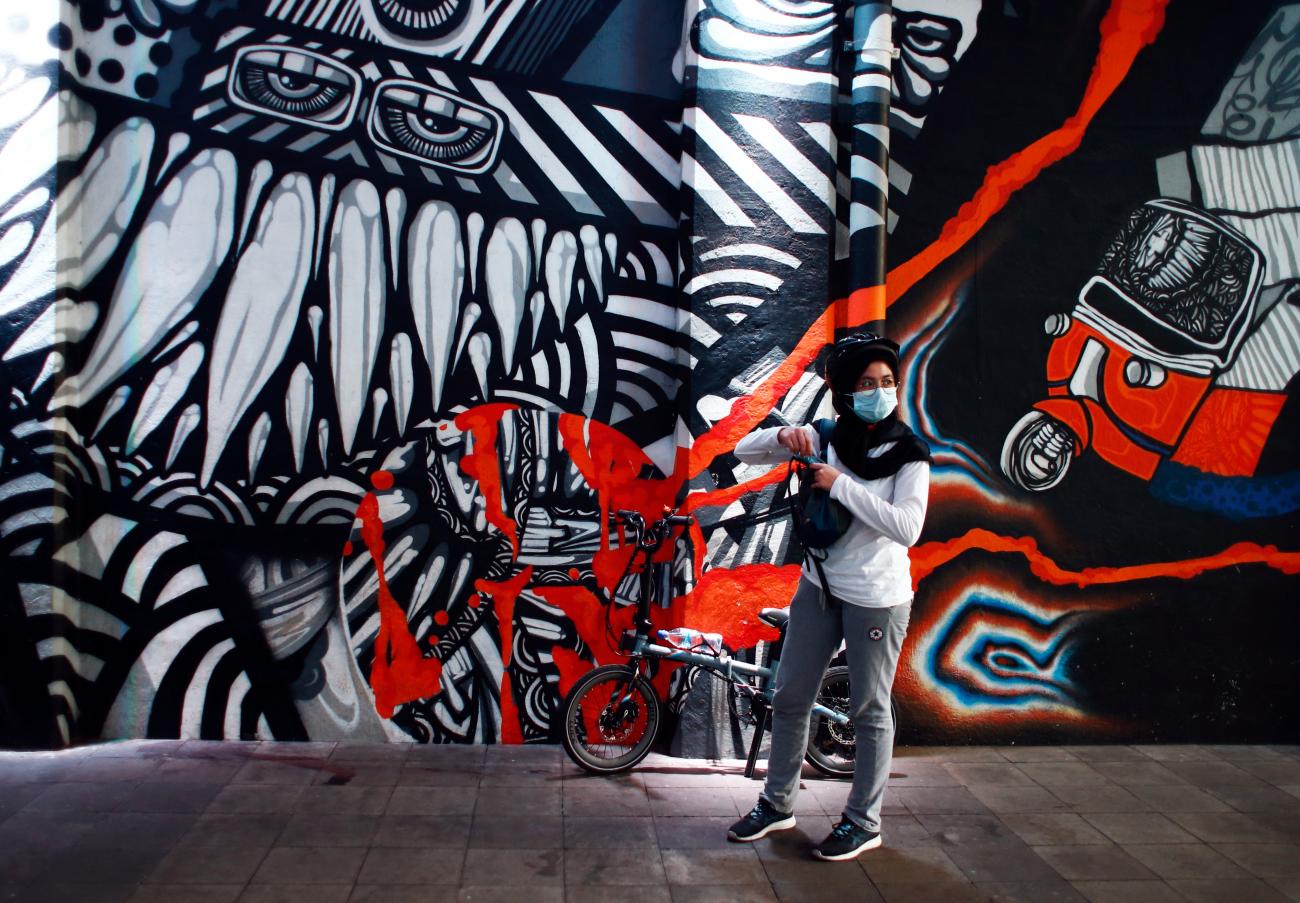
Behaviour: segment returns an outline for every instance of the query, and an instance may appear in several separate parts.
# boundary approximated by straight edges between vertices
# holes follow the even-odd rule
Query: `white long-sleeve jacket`
[[[890,607],[911,601],[913,594],[907,550],[919,537],[927,510],[930,466],[925,461],[905,463],[893,476],[868,481],[857,476],[841,461],[832,446],[827,455],[827,462],[843,472],[832,484],[831,497],[845,506],[854,517],[847,531],[826,552],[822,567],[832,594],[845,602],[868,607]],[[777,442],[779,427],[754,431],[738,444],[734,453],[743,462],[753,464],[776,464],[788,461],[792,453]],[[815,448],[821,449],[816,428],[804,426]],[[804,575],[820,586],[815,569],[805,562]],[[872,457],[882,454],[894,444],[888,442],[868,452]]]

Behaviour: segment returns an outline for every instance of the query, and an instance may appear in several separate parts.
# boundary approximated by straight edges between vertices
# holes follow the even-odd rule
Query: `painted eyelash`
[[[276,89],[272,83],[273,70],[268,67],[248,63],[240,72],[240,85],[247,97],[252,101],[272,111],[289,114],[313,116],[318,115],[334,107],[346,93],[344,88],[323,82],[311,82],[317,88],[313,93],[303,98],[289,98]]]
[[[420,114],[407,108],[397,105],[386,104],[381,107],[380,112],[387,136],[391,141],[409,151],[431,159],[442,161],[454,161],[462,159],[484,146],[490,138],[488,130],[461,125],[466,132],[465,137],[444,143],[430,140],[419,133],[410,123],[410,118]]]

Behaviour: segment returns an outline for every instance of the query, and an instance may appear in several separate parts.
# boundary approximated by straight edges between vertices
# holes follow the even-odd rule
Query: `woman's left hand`
[[[808,465],[813,472],[813,487],[829,492],[834,481],[841,475],[841,471],[828,464],[822,463]]]

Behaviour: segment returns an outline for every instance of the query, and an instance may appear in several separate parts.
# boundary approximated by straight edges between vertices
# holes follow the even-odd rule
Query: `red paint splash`
[[[404,612],[394,599],[386,581],[383,558],[385,545],[378,501],[374,493],[366,493],[358,507],[357,516],[361,523],[360,532],[376,568],[378,587],[377,591],[380,625],[375,641],[370,679],[377,712],[384,718],[391,718],[397,705],[432,696],[440,692],[441,662],[434,657],[425,657],[411,631]]]
[[[890,271],[887,280],[889,303],[897,300],[921,279],[968,242],[1007,202],[1014,193],[1034,180],[1042,170],[1067,156],[1077,149],[1094,117],[1127,75],[1138,53],[1155,40],[1164,23],[1166,0],[1113,0],[1099,27],[1101,38],[1093,69],[1076,112],[1059,127],[987,171],[983,184],[946,224],[935,241],[912,258]]]
[[[504,511],[504,497],[497,446],[500,420],[507,412],[517,410],[517,405],[505,403],[479,405],[456,416],[454,423],[457,428],[470,433],[474,440],[474,450],[461,458],[460,467],[468,476],[477,481],[486,506],[486,519],[510,540],[514,557],[519,555],[519,542],[517,524]]]
[[[692,590],[682,597],[686,623],[700,631],[721,633],[731,649],[750,648],[761,640],[775,640],[778,635],[776,629],[759,620],[758,615],[763,608],[782,608],[789,605],[798,583],[801,569],[798,565],[781,566],[759,563],[727,569],[713,569],[703,573]]]
[[[614,636],[607,634],[605,607],[597,596],[587,587],[576,585],[572,586],[537,586],[532,591],[549,604],[561,609],[571,622],[576,632],[597,664],[608,664],[618,661],[621,657],[617,647],[618,638],[623,629],[632,627],[632,608],[616,606],[610,613],[610,630]]]
[[[372,485],[376,490],[385,491],[391,489],[394,484],[394,478],[391,472],[380,470],[372,474],[370,478]]]
[[[702,574],[692,591],[676,599],[667,608],[651,607],[650,617],[655,629],[664,629],[683,623],[703,631],[721,633],[731,649],[751,647],[760,640],[773,640],[777,635],[775,629],[759,621],[757,615],[762,608],[788,606],[799,578],[799,567],[755,564],[732,569],[713,569]],[[623,632],[633,627],[634,609],[630,606],[615,606],[609,613],[599,599],[586,587],[538,587],[532,588],[542,599],[564,611],[598,665],[621,661],[626,656],[618,650],[618,642]],[[661,693],[666,691],[669,669],[662,668],[654,681]],[[561,675],[561,682],[576,679],[590,667],[585,663],[574,675]]]
[[[509,671],[513,641],[513,620],[515,603],[531,579],[532,569],[530,565],[512,578],[504,581],[476,580],[474,585],[479,594],[491,598],[498,625],[502,663],[502,676],[499,692],[501,719],[501,743],[506,744],[518,744],[523,742],[522,730],[518,710],[515,704]]]
[[[621,509],[638,511],[648,521],[660,517],[665,509],[674,509],[685,480],[683,474],[686,449],[678,449],[678,457],[673,474],[661,479],[641,476],[654,465],[638,445],[619,431],[607,425],[572,414],[561,414],[558,426],[564,448],[590,488],[596,493],[599,501],[601,524],[608,524],[610,512]],[[601,549],[593,556],[593,572],[600,586],[612,590],[626,569],[634,550],[629,544],[613,549],[609,548],[607,533],[602,529]],[[661,551],[661,560],[668,560],[674,544],[667,541]],[[703,555],[702,544],[697,543],[698,554]]]
[[[558,684],[557,688],[560,699],[566,699],[576,682],[592,668],[590,662],[573,650],[560,646],[553,646],[551,650],[552,658],[558,674]]]
[[[580,586],[533,587],[533,592],[550,604],[560,608],[573,624],[576,632],[598,665],[617,663],[626,658],[626,654],[619,651],[618,644],[623,632],[633,627],[634,611],[633,606],[615,606],[607,612],[606,607],[588,588]],[[573,683],[590,669],[590,662],[570,650],[556,646],[551,649],[560,677],[561,694],[566,696]],[[667,608],[651,607],[650,618],[655,629],[666,629],[679,623],[683,600],[677,599]],[[677,667],[676,663],[663,662],[651,682],[662,697],[666,695],[671,675]]]
[[[911,573],[914,587],[938,568],[969,551],[1019,554],[1029,563],[1031,572],[1045,583],[1083,587],[1165,577],[1188,580],[1208,571],[1244,564],[1263,564],[1289,575],[1300,573],[1300,552],[1280,552],[1276,547],[1247,542],[1237,543],[1214,555],[1169,562],[1116,567],[1095,567],[1074,571],[1062,568],[1039,550],[1036,540],[1030,537],[1004,537],[976,527],[955,540],[926,543],[911,550]]]

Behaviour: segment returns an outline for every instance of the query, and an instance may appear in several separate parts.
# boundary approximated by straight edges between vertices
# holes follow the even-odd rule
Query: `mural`
[[[4,742],[48,747],[103,737],[346,739],[404,742],[550,742],[562,694],[592,665],[616,659],[629,550],[606,525],[611,509],[682,507],[698,522],[657,565],[667,604],[655,617],[720,632],[740,655],[769,636],[756,611],[789,602],[799,569],[772,472],[739,464],[729,451],[753,427],[810,421],[826,403],[815,360],[840,329],[882,325],[905,347],[905,415],[937,452],[930,522],[912,557],[918,596],[897,692],[904,741],[1290,739],[1300,680],[1293,649],[1300,498],[1296,374],[1300,367],[1300,4],[1261,3],[1217,17],[1190,4],[1116,0],[1086,15],[1033,2],[702,0],[185,0],[71,0],[9,19],[0,89],[0,527]],[[695,674],[663,671],[655,679],[683,714],[674,749],[725,748],[734,711]]]

